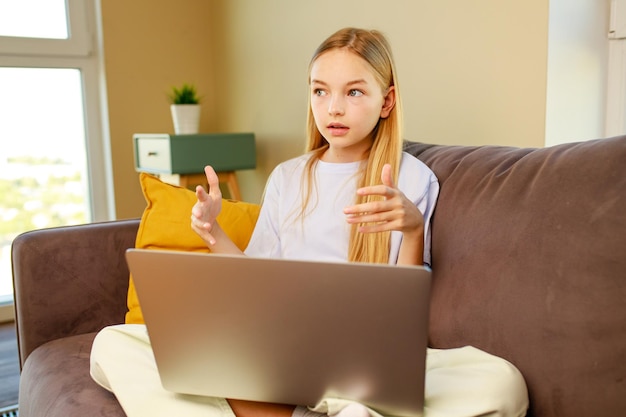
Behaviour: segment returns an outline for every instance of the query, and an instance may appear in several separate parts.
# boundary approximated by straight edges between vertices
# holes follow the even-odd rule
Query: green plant
[[[174,104],[199,104],[200,98],[197,93],[195,86],[191,84],[184,83],[181,88],[172,87],[171,91],[168,96],[171,103]]]

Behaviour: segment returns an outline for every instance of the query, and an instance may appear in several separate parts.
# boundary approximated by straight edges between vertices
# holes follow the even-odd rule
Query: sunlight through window
[[[22,37],[56,39],[68,39],[68,29],[66,13],[66,4],[64,0],[0,0],[0,36]]]

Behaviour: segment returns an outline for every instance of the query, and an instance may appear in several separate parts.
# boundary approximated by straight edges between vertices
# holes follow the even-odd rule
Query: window
[[[113,219],[114,215],[109,150],[108,142],[103,132],[102,109],[100,102],[99,46],[95,43],[97,0],[2,0],[0,4],[0,88],[3,98],[0,102],[0,111],[3,121],[0,125],[0,304],[12,303],[12,285],[10,261],[10,244],[19,233],[32,229]],[[0,322],[8,312],[0,310]]]
[[[52,0],[44,2],[40,1],[25,0],[23,1],[8,1],[0,2],[0,36],[53,39],[68,39],[68,33],[66,9],[64,0]]]

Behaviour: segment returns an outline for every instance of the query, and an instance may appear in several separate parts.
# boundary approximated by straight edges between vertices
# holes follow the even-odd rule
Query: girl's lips
[[[349,129],[348,127],[342,124],[336,123],[332,123],[327,126],[328,131],[334,136],[342,136],[348,133]]]

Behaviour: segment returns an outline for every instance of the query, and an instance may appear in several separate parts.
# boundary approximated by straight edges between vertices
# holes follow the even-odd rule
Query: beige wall
[[[170,1],[166,0],[102,0],[101,5],[105,71],[107,88],[109,121],[117,218],[130,218],[140,216],[145,206],[135,170],[132,137],[134,133],[174,133],[167,96],[171,86],[189,82],[195,83],[199,91],[204,92],[201,125],[203,131],[210,131],[214,122],[212,87],[214,77],[210,51],[212,42],[208,22],[210,14],[210,4],[203,0]]]
[[[103,2],[105,56],[118,218],[138,216],[145,205],[138,190],[132,159],[131,136],[137,132],[173,131],[163,92],[170,84],[188,80],[196,81],[208,102],[203,111],[202,129],[225,132],[250,131],[256,133],[258,153],[257,170],[238,172],[244,200],[258,202],[268,174],[277,163],[301,153],[304,145],[304,129],[308,89],[306,83],[309,57],[315,48],[326,36],[345,25],[380,29],[386,33],[394,49],[405,106],[406,138],[442,144],[494,144],[543,147],[545,129],[547,57],[548,0],[505,2],[494,0],[441,0],[435,1],[323,0],[312,2],[285,0],[189,0],[178,2],[139,0],[130,2],[107,0]]]

